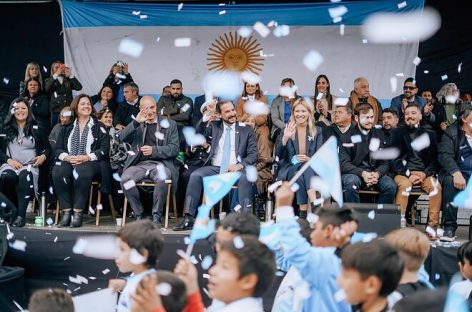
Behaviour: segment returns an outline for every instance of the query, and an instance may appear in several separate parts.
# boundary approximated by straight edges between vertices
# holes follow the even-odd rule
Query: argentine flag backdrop
[[[367,15],[378,12],[406,12],[424,9],[424,0],[409,0],[406,7],[399,9],[397,1],[371,1],[327,3],[251,4],[240,4],[220,6],[216,4],[184,4],[179,12],[177,4],[109,3],[81,2],[62,0],[61,6],[63,18],[65,61],[83,84],[83,91],[89,94],[97,93],[114,62],[121,60],[129,64],[129,69],[142,94],[160,94],[162,88],[176,77],[183,82],[184,94],[193,97],[203,93],[201,81],[208,72],[220,69],[235,69],[250,70],[262,76],[261,86],[270,98],[277,95],[281,80],[286,77],[292,77],[298,86],[298,94],[313,95],[316,75],[323,73],[331,80],[331,93],[345,98],[353,88],[353,80],[360,75],[369,78],[371,94],[385,102],[401,92],[400,88],[392,93],[391,78],[397,79],[400,87],[406,77],[414,76],[415,66],[412,62],[417,55],[419,43],[386,44],[380,45],[363,42],[361,26]],[[252,28],[257,21],[267,25],[272,21],[290,26],[290,35],[276,38],[272,33],[264,38],[254,29],[249,37],[243,38],[236,33],[243,25]],[[143,45],[142,54],[137,58],[118,52],[120,43],[125,37]],[[304,67],[303,58],[312,50],[316,50],[323,56],[324,62],[313,72]],[[347,9],[340,23],[334,23],[327,9],[345,5]],[[177,38],[191,38],[191,45],[187,47],[176,47],[173,42]],[[345,26],[341,36],[341,24]]]

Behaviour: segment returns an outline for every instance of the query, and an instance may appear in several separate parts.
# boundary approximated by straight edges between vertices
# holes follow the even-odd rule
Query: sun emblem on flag
[[[229,70],[242,72],[247,70],[257,74],[262,70],[263,64],[263,57],[261,56],[262,48],[255,38],[251,36],[246,38],[239,36],[236,31],[235,32],[225,33],[214,40],[207,54],[207,65],[209,70],[214,70],[218,71],[223,70]]]

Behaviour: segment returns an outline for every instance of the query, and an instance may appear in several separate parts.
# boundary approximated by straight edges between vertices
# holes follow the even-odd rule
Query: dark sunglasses
[[[404,85],[403,90],[412,90],[416,89],[416,87],[410,86],[405,86]]]

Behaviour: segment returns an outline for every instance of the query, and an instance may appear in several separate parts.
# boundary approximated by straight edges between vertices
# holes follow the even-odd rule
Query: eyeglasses
[[[410,86],[403,86],[403,90],[412,90],[416,89],[416,87]]]

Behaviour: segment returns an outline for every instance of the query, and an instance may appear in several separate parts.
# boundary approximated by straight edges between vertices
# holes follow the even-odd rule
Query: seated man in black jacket
[[[358,125],[352,129],[351,136],[343,141],[340,147],[340,159],[343,188],[347,202],[360,202],[359,193],[361,186],[366,186],[368,187],[375,186],[380,192],[378,203],[392,204],[394,199],[396,191],[396,186],[393,180],[387,175],[389,168],[389,163],[385,160],[376,160],[371,158],[369,153],[385,146],[382,132],[374,127],[374,112],[372,106],[367,103],[356,105],[355,114],[355,119]]]
[[[124,85],[124,101],[118,104],[118,108],[114,117],[115,128],[119,130],[123,129],[133,120],[132,116],[136,117],[139,111],[140,101],[141,97],[139,94],[139,87],[133,82],[129,82]]]
[[[444,235],[440,240],[447,241],[453,241],[455,237],[455,233],[457,229],[457,207],[452,206],[451,203],[458,192],[466,188],[466,185],[472,173],[472,106],[469,102],[460,106],[458,120],[444,131],[438,149],[438,161],[442,167],[439,176],[443,189],[442,208],[443,209],[442,222],[444,229]]]
[[[394,162],[394,172],[395,176],[394,180],[398,187],[395,202],[399,205],[401,210],[402,224],[406,224],[405,215],[408,202],[409,193],[412,187],[419,186],[429,195],[429,215],[428,226],[426,230],[432,239],[436,239],[438,235],[439,217],[441,205],[441,187],[435,177],[434,177],[438,170],[437,151],[437,145],[436,136],[434,132],[420,126],[422,116],[420,108],[414,104],[410,104],[404,109],[405,126],[398,128],[392,133],[391,141],[391,145],[400,149],[400,155]],[[427,133],[429,141],[429,146],[421,148],[413,149],[412,142]]]
[[[323,141],[326,142],[330,137],[334,135],[338,142],[338,146],[344,139],[350,139],[351,132],[354,127],[352,120],[353,113],[351,104],[347,103],[346,105],[339,105],[334,107],[332,115],[332,119],[333,123],[329,126],[323,126]]]

